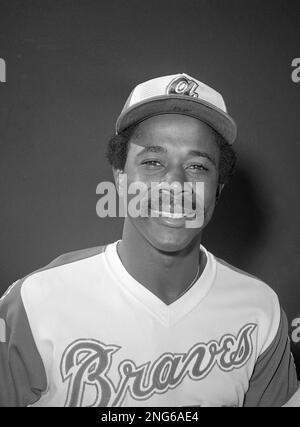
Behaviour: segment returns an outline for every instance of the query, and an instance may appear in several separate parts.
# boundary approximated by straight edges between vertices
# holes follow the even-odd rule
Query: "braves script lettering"
[[[63,381],[68,381],[68,388],[65,406],[95,406],[99,407],[114,406],[121,406],[126,394],[130,393],[131,397],[137,400],[147,400],[154,394],[161,394],[177,387],[187,375],[191,380],[197,381],[206,377],[215,366],[226,372],[242,367],[249,359],[253,350],[253,346],[251,336],[257,325],[252,323],[246,325],[241,329],[236,337],[230,334],[224,335],[219,342],[213,340],[207,343],[197,343],[186,353],[165,353],[152,362],[148,362],[139,366],[129,359],[124,360],[118,365],[119,379],[115,385],[108,375],[113,362],[113,355],[122,348],[116,345],[106,345],[97,340],[89,339],[79,339],[69,345],[63,354],[60,368]]]

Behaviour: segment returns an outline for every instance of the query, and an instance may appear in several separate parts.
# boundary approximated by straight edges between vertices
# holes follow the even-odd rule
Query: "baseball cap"
[[[133,124],[137,124],[150,117],[163,114],[181,114],[190,116],[199,119],[207,124],[223,136],[226,141],[232,145],[237,135],[237,127],[233,119],[228,113],[224,100],[221,94],[209,86],[190,76],[184,73],[180,73],[156,78],[149,80],[138,85],[133,89],[126,102],[120,115],[117,120],[116,129],[117,134]]]

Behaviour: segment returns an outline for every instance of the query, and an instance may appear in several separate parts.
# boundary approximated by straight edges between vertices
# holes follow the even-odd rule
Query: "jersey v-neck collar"
[[[158,320],[167,327],[171,327],[194,309],[200,303],[210,290],[213,284],[216,272],[216,262],[212,254],[205,249],[201,244],[200,249],[206,256],[206,264],[201,275],[191,288],[186,291],[182,296],[170,304],[166,304],[153,293],[131,276],[125,268],[117,252],[117,245],[119,241],[113,243],[106,246],[104,257],[108,270],[115,280],[120,286],[131,294],[131,296],[137,300]]]

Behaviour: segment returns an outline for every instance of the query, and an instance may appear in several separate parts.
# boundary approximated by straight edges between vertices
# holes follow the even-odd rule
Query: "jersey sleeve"
[[[13,406],[28,406],[38,401],[42,393],[47,387],[47,379],[43,363],[36,346],[31,330],[22,299],[21,292],[22,281],[21,280],[12,285],[0,300],[0,407]]]
[[[285,404],[297,390],[298,385],[296,371],[293,357],[290,350],[290,343],[288,335],[288,324],[286,316],[283,310],[281,310],[281,316],[279,326],[275,337],[268,347],[258,358],[250,381],[249,388],[245,396],[244,403],[244,407],[279,407]]]

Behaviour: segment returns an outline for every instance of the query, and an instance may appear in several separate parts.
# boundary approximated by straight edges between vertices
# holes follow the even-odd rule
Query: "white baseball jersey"
[[[176,301],[167,305],[131,276],[124,267],[117,253],[117,242],[105,246],[63,255],[48,265],[12,285],[0,301],[0,406],[95,406],[101,407],[136,406],[282,406],[298,388],[294,364],[290,352],[286,318],[280,307],[277,296],[265,283],[217,259],[202,246],[207,262],[202,275],[191,288]]]

